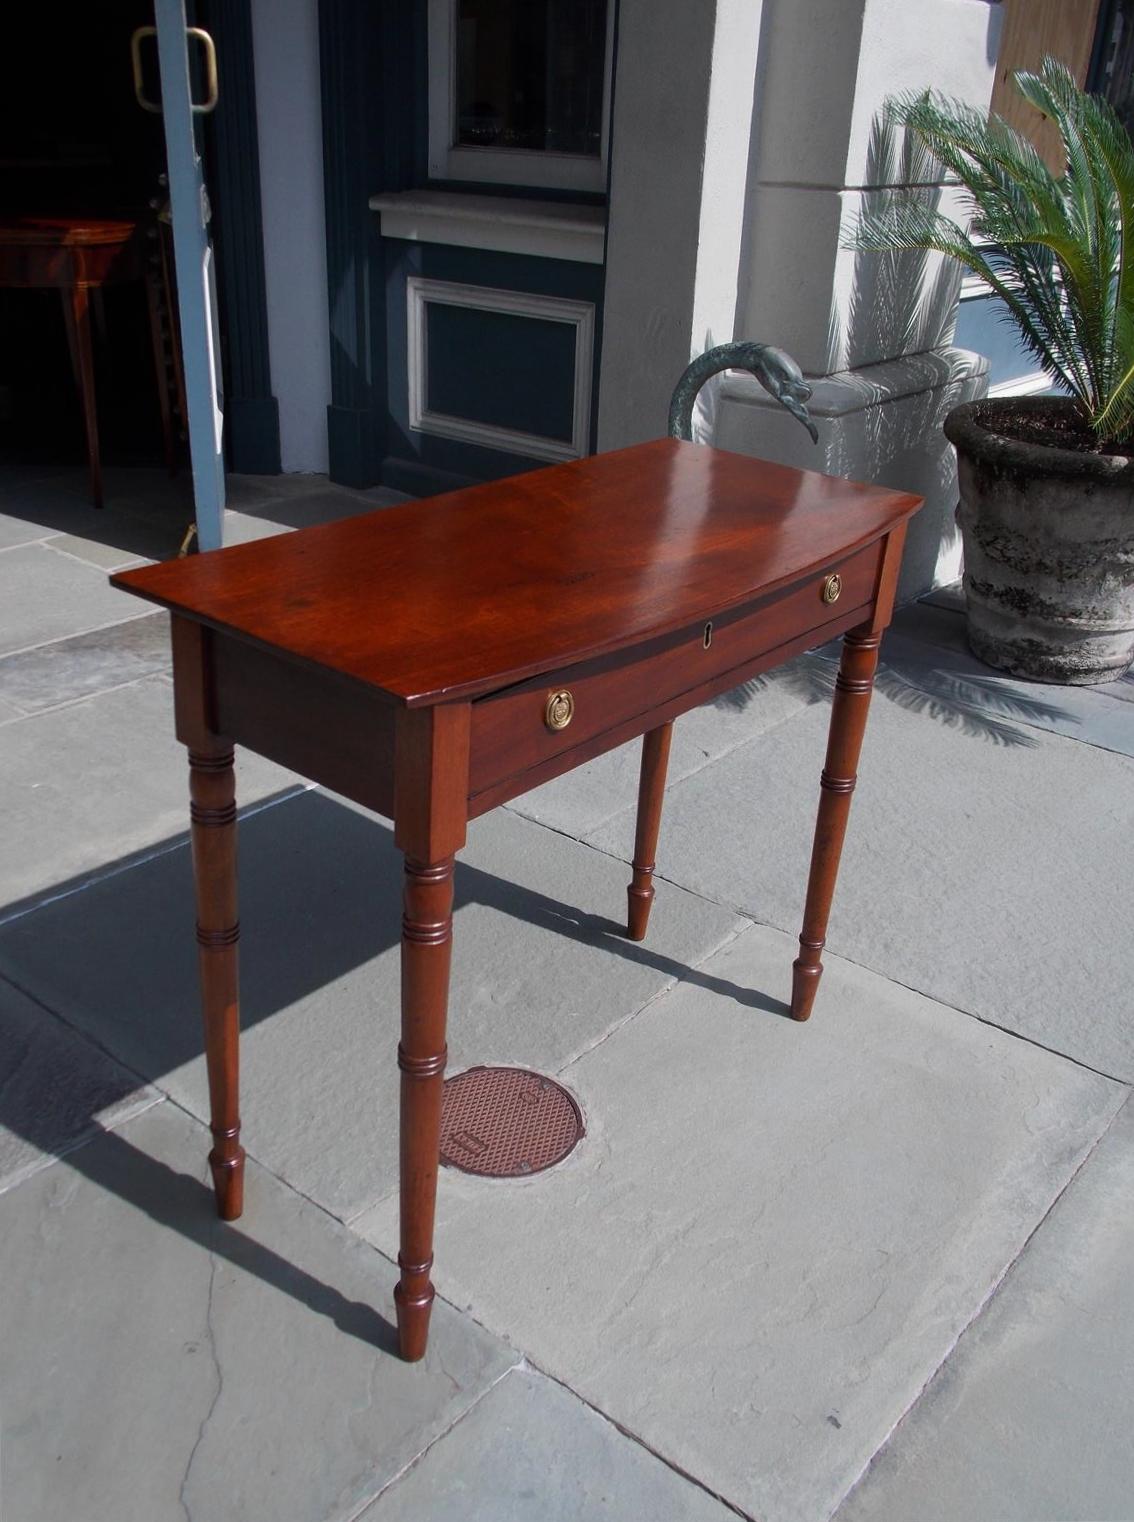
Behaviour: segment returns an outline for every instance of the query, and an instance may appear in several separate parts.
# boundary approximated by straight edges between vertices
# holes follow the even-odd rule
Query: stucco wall
[[[928,503],[910,531],[901,594],[911,596],[957,573],[955,461],[940,428],[946,411],[984,389],[986,365],[980,357],[951,347],[959,272],[915,255],[888,264],[841,247],[866,198],[915,184],[946,201],[952,192],[928,183],[932,174],[879,131],[879,115],[889,93],[931,85],[984,107],[992,94],[1001,9],[987,0],[746,0],[622,0],[616,80],[599,446],[608,449],[661,434],[669,392],[690,356],[732,337],[775,343],[795,355],[814,382],[819,447],[749,379],[712,382],[702,393],[696,436],[747,453],[920,492]]]

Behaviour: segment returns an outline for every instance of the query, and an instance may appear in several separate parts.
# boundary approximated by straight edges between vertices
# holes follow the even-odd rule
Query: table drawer
[[[878,542],[756,606],[734,610],[689,628],[646,653],[636,650],[551,673],[473,702],[469,794],[474,795],[499,780],[538,765],[663,702],[744,664],[761,653],[828,624],[848,611],[869,608],[875,597],[882,546]]]

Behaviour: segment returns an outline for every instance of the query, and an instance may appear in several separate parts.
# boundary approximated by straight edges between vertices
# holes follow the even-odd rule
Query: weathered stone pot
[[[958,519],[963,539],[969,642],[975,654],[986,663],[1027,679],[1068,684],[1091,684],[1119,677],[1134,660],[1134,459],[1016,441],[996,431],[998,417],[1026,412],[1039,418],[1069,412],[1072,404],[1060,398],[1019,397],[972,402],[954,409],[944,422],[945,434],[957,448],[960,492]]]

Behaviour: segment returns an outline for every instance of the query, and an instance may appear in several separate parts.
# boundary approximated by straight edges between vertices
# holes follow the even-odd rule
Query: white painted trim
[[[998,398],[1012,396],[1022,396],[1042,393],[1051,389],[1055,383],[1043,370],[1026,376],[1011,378],[988,387],[988,398]]]
[[[413,190],[372,195],[368,206],[379,213],[382,236],[439,244],[485,249],[594,264],[603,263],[606,231],[606,208],[436,190]]]
[[[607,0],[607,31],[604,60],[603,105],[599,156],[551,154],[539,151],[473,147],[455,144],[456,93],[455,36],[457,0],[429,0],[427,26],[429,146],[429,174],[431,178],[595,191],[606,190],[613,58],[614,16],[617,0]]]
[[[591,401],[591,379],[594,332],[594,306],[589,302],[409,276],[407,280],[407,368],[410,429],[490,448],[555,462],[579,458],[588,453]],[[426,307],[430,302],[565,323],[575,328],[574,384],[572,438],[567,442],[431,411],[428,406],[428,352],[426,340]]]

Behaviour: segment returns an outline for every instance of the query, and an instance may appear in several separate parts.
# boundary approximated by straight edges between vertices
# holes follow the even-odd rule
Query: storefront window
[[[608,120],[613,0],[430,0],[429,61],[430,93],[430,177],[593,190],[605,189],[605,142]]]
[[[525,0],[458,0],[457,33],[457,143],[462,145],[599,157],[602,131],[606,0],[546,0],[541,4]]]

